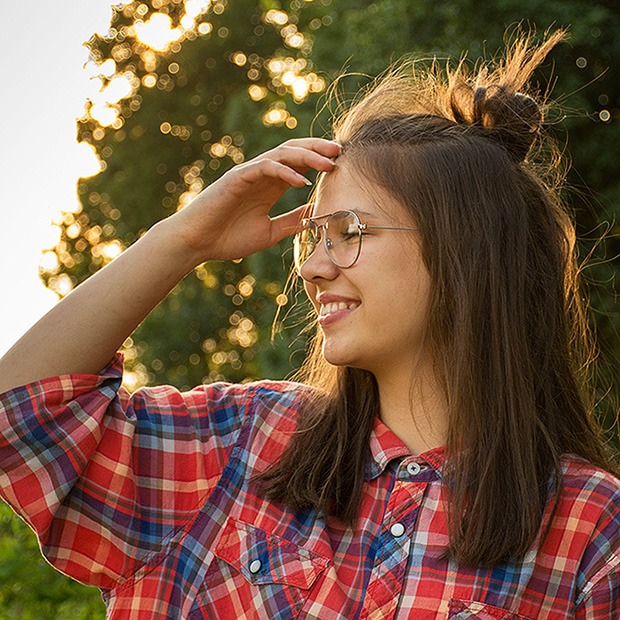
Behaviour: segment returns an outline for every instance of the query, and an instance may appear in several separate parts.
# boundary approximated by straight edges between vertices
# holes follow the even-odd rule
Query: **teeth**
[[[357,308],[360,304],[357,302],[333,302],[326,304],[322,305],[320,309],[320,316],[326,316],[340,310],[353,309]]]

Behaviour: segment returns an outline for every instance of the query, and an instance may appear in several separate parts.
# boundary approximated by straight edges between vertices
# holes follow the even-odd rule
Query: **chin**
[[[324,343],[322,352],[324,357],[327,362],[335,366],[345,366],[352,365],[351,355],[347,355],[344,351],[339,351],[334,348],[329,346]]]
[[[351,351],[343,350],[343,348],[338,349],[335,347],[330,347],[328,343],[324,343],[323,348],[323,356],[328,363],[334,366],[347,366],[362,369],[366,369],[367,365],[362,362],[359,357],[352,354]]]

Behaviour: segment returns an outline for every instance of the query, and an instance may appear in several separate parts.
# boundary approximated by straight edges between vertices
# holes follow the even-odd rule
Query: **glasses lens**
[[[360,222],[356,214],[350,211],[340,211],[331,215],[326,222],[326,240],[327,250],[333,262],[338,266],[344,268],[351,267],[356,261],[359,255],[361,247],[361,233]]]
[[[315,222],[309,222],[308,227],[294,235],[294,263],[297,270],[299,271],[305,262],[313,252],[319,239],[319,232]]]

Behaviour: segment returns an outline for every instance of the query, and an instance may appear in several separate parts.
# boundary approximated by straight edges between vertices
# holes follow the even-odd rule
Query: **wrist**
[[[158,251],[168,255],[170,260],[180,268],[186,274],[209,258],[204,256],[198,250],[189,244],[179,230],[174,215],[156,223],[146,234],[158,249]]]

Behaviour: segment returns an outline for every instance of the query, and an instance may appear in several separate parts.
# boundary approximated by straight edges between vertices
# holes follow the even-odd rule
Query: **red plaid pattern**
[[[442,448],[414,456],[379,419],[372,434],[360,519],[353,530],[312,510],[298,514],[262,496],[252,477],[278,458],[296,428],[300,395],[309,388],[294,383],[265,381],[242,385],[212,384],[182,394],[171,387],[143,388],[131,396],[121,386],[121,357],[97,375],[59,376],[18,388],[0,396],[0,485],[4,499],[37,531],[44,554],[55,567],[76,579],[101,587],[111,619],[222,619],[243,618],[398,619],[563,620],[569,618],[596,620],[620,618],[620,481],[575,456],[565,455],[559,508],[546,541],[536,543],[526,557],[492,568],[460,565],[441,558],[447,544]]]

